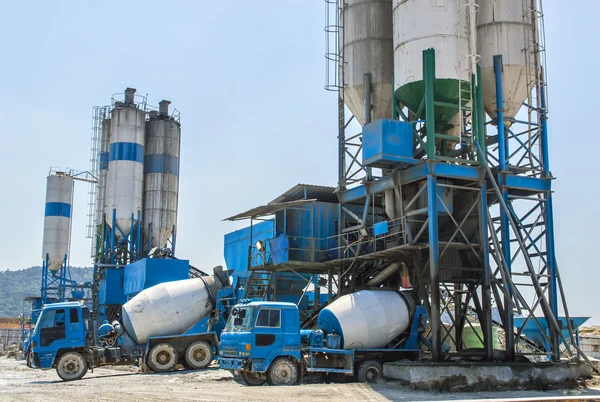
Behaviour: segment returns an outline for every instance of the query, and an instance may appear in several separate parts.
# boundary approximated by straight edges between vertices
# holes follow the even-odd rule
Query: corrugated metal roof
[[[271,203],[253,208],[244,212],[224,219],[225,220],[233,221],[238,220],[261,217],[264,216],[272,215],[276,212],[285,208],[295,206],[302,205],[307,203],[311,203],[317,201],[314,199],[310,199],[308,200],[300,200],[281,203]]]
[[[287,202],[303,199],[314,199],[318,201],[338,203],[337,195],[334,193],[335,187],[305,184],[298,184],[274,199],[268,204]]]
[[[338,199],[335,193],[335,187],[304,184],[298,184],[271,201],[267,204],[253,208],[244,212],[224,219],[225,220],[233,221],[271,215],[278,211],[288,207],[295,206],[317,201],[337,203]]]

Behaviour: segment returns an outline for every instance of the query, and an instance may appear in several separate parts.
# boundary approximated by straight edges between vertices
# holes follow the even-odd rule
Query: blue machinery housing
[[[342,295],[367,287],[409,288],[426,311],[431,329],[431,358],[439,362],[450,353],[464,354],[463,330],[477,319],[481,327],[473,331],[481,340],[480,359],[494,361],[494,325],[504,328],[505,361],[515,361],[517,355],[541,355],[557,361],[561,356],[560,344],[577,344],[576,329],[583,320],[569,317],[560,281],[555,253],[551,182],[554,178],[549,168],[546,87],[541,75],[537,89],[542,106],[523,105],[533,117],[530,122],[512,119],[509,127],[503,114],[502,57],[494,58],[498,117],[486,123],[480,82],[474,76],[471,85],[472,107],[462,98],[455,104],[435,100],[435,49],[423,51],[423,63],[425,87],[420,112],[412,116],[406,116],[397,101],[393,101],[393,118],[374,121],[365,125],[361,134],[345,137],[348,123],[340,96],[339,176],[337,188],[297,185],[270,203],[233,216],[229,220],[249,219],[257,234],[251,238],[247,257],[252,266],[248,285],[259,297],[267,292],[260,283],[273,283],[272,274],[314,275],[316,285],[319,275],[328,275],[328,297],[332,297],[332,283],[337,276],[336,290]],[[465,124],[458,136],[439,133],[434,111],[438,107],[459,109],[465,118],[471,115],[473,124]],[[267,237],[253,222],[268,217],[274,219],[273,236]],[[455,344],[455,350],[447,351],[443,344],[449,341]],[[559,317],[559,302],[567,317]],[[319,286],[315,286],[317,305]]]

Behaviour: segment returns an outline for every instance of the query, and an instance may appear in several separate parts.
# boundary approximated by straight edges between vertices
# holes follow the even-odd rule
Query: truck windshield
[[[255,307],[235,307],[230,316],[227,322],[225,330],[231,332],[236,332],[249,330],[253,327]]]

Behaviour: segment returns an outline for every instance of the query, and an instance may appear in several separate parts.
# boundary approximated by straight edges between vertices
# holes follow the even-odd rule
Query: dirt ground
[[[165,374],[137,374],[126,368],[99,368],[88,374],[81,380],[66,383],[61,381],[54,370],[44,371],[27,368],[23,361],[0,357],[0,401],[124,401],[254,401],[281,402],[305,400],[334,402],[339,401],[449,401],[490,399],[505,400],[509,398],[527,398],[522,400],[561,400],[565,397],[569,400],[600,400],[600,388],[577,389],[558,391],[520,391],[465,393],[442,393],[430,391],[416,391],[392,381],[383,381],[375,385],[359,384],[306,384],[290,387],[246,387],[235,382],[231,374],[215,367],[204,371],[182,371]]]

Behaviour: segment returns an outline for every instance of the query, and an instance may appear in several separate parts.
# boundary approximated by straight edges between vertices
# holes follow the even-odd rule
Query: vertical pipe
[[[330,304],[332,300],[333,275],[333,270],[334,269],[330,268],[328,270],[328,296],[327,303]]]
[[[342,204],[338,204],[337,209],[338,207],[338,219],[337,242],[337,259],[341,259],[343,255],[342,251],[343,249],[343,235],[342,231],[344,227],[344,221],[345,223],[344,215],[345,213],[342,207]]]
[[[502,72],[502,55],[495,55],[493,58],[494,64],[497,116],[498,140],[500,167],[501,172],[508,171],[507,156],[507,148],[506,133],[504,121],[503,105]],[[510,274],[512,271],[511,254],[510,230],[508,212],[505,208],[500,207],[500,215],[501,233],[502,249],[504,253],[504,257]],[[514,329],[513,310],[507,307],[511,305],[510,301],[505,299],[505,320],[506,324],[505,333],[506,355],[507,361],[513,361],[515,356],[514,341]],[[508,195],[508,191],[505,184],[505,177],[503,173],[499,175],[502,197],[505,205],[509,205]],[[509,287],[509,293],[513,293]]]
[[[425,83],[425,122],[427,142],[426,146],[427,154],[427,159],[432,160],[436,158],[435,131],[435,121],[434,92],[435,70],[435,49],[429,49],[424,51],[423,52],[423,75]]]
[[[370,124],[371,120],[372,98],[371,78],[371,74],[366,72],[363,76],[364,96],[364,105],[365,121],[364,125]],[[372,168],[367,166],[366,170],[367,180],[372,180]]]
[[[346,166],[345,162],[346,154],[345,131],[345,123],[344,104],[343,100],[342,95],[343,90],[340,90],[338,98],[338,190],[342,191],[346,189],[345,185],[346,183]]]
[[[171,241],[172,247],[172,251],[171,253],[172,257],[175,257],[176,239],[176,227],[177,226],[173,225],[172,238],[172,243]]]
[[[485,113],[483,103],[483,85],[482,80],[481,67],[477,64],[477,84],[476,88],[477,114],[478,112],[477,118],[479,129],[478,136],[479,134],[479,142],[481,146],[483,158],[487,157],[486,156],[486,142]]]
[[[541,110],[540,114],[542,153],[543,168],[544,176],[548,177],[550,173],[549,154],[548,132],[547,123],[547,115],[546,92],[546,86],[542,84],[541,91]],[[542,69],[541,78],[542,82],[544,82],[544,73]]]
[[[454,283],[454,289],[455,293],[454,298],[455,311],[454,312],[455,328],[456,352],[461,352],[463,344],[462,340],[463,336],[462,336],[464,324],[462,310],[462,283]]]
[[[555,253],[554,225],[553,220],[553,204],[551,191],[547,190],[547,198],[545,211],[546,231],[547,264],[549,265],[550,281],[549,291],[550,305],[551,312],[556,320],[558,321],[558,302],[557,279],[557,273]],[[559,335],[557,329],[551,334],[552,344],[552,359],[559,362],[561,355],[559,348]]]
[[[253,219],[251,216],[250,221],[250,236],[248,250],[247,269],[248,272],[251,268],[252,249],[253,245]],[[248,290],[247,288],[246,293]]]
[[[478,99],[477,82],[477,78],[474,73],[471,80],[472,96],[472,122],[471,127],[473,140],[481,143],[481,139],[479,131],[479,106]],[[477,155],[478,160],[486,155],[481,155]]]
[[[363,77],[364,91],[364,105],[365,121],[365,125],[370,123],[371,121],[372,98],[371,83],[371,73],[364,73]]]
[[[112,226],[110,234],[110,251],[109,249],[110,257],[110,263],[114,265],[115,256],[115,252],[114,248],[115,244],[115,239],[117,227],[116,226],[116,209],[113,209],[112,224]]]
[[[540,112],[542,144],[543,175],[548,181],[547,201],[545,211],[547,261],[549,265],[550,277],[550,304],[552,313],[557,320],[558,318],[558,303],[557,280],[554,230],[552,193],[550,188],[551,184],[550,178],[549,149],[548,138],[547,115],[546,88],[543,84],[541,87],[541,112]],[[554,334],[554,354],[553,358],[556,360],[560,359],[560,354],[558,348],[558,334]],[[541,81],[544,82],[544,73],[542,69],[541,76]]]
[[[487,190],[485,182],[480,183],[480,195],[481,199],[480,206],[480,240],[483,265],[483,271],[482,308],[485,318],[482,324],[484,339],[484,348],[487,360],[492,362],[493,358],[493,339],[492,316],[491,293],[491,272],[489,262],[488,224],[487,221]]]
[[[501,171],[507,171],[507,153],[508,151],[504,119],[503,102],[503,90],[502,88],[503,82],[502,72],[503,74],[502,55],[494,55],[493,59],[495,78],[497,117],[498,139],[500,166]]]
[[[432,355],[433,361],[438,362],[442,360],[441,343],[440,291],[439,290],[439,264],[438,223],[437,198],[437,180],[435,176],[431,174],[427,176],[428,189],[428,214],[429,222],[428,226],[429,236],[429,249],[430,281],[431,303],[431,315],[430,319],[432,339]]]
[[[392,77],[392,119],[395,120],[399,120],[399,115],[397,107],[398,107],[398,103],[395,97],[395,78],[393,74]]]
[[[139,260],[142,256],[142,249],[141,240],[142,242],[141,229],[142,224],[141,217],[141,211],[138,211],[137,227],[136,244],[136,260]]]
[[[319,309],[321,300],[320,299],[320,294],[319,275],[317,274],[313,276],[314,296],[314,307],[315,311]]]

